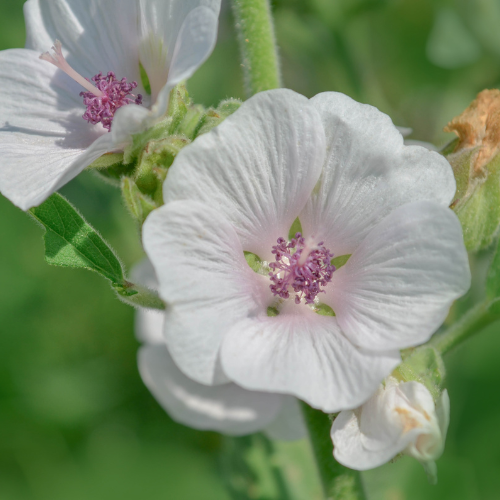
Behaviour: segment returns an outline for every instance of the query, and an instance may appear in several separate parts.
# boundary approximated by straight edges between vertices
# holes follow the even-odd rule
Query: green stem
[[[326,500],[365,500],[365,495],[360,474],[359,472],[345,467],[338,463],[333,456],[333,445],[330,437],[330,433],[332,422],[328,415],[319,410],[314,409],[305,403],[301,403],[304,416],[310,439],[322,482]]]
[[[232,0],[233,10],[242,59],[242,64],[244,72],[245,88],[248,97],[260,92],[281,87],[281,78],[271,12],[269,0]]]
[[[470,337],[484,329],[488,325],[499,319],[498,315],[491,311],[491,301],[486,301],[476,305],[471,309],[461,318],[454,324],[445,331],[434,336],[428,344],[433,347],[443,355]]]

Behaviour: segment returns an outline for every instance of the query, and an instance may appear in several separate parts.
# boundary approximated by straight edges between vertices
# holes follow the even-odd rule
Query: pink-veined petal
[[[164,202],[182,199],[199,200],[219,211],[233,224],[242,242],[244,250],[253,252],[265,259],[271,256],[271,248],[280,236],[287,237],[291,225],[305,204],[320,175],[324,156],[324,133],[319,114],[306,98],[289,90],[283,89],[259,93],[244,103],[241,108],[208,134],[198,137],[194,143],[180,152],[169,172],[169,181],[164,184]]]
[[[355,344],[371,350],[385,350],[419,345],[429,339],[444,320],[453,301],[465,293],[470,285],[470,274],[467,255],[463,242],[462,231],[459,221],[452,211],[434,202],[421,201],[404,205],[393,212],[373,229],[343,267],[334,272],[333,278],[321,300],[332,307],[344,334]]]
[[[155,269],[160,285],[159,289],[160,295],[167,303],[165,326],[165,337],[170,353],[182,371],[198,382],[208,384],[220,383],[227,380],[218,367],[218,354],[220,345],[227,331],[237,322],[250,316],[265,314],[272,297],[265,278],[252,271],[245,260],[242,246],[231,224],[218,212],[203,204],[190,201],[181,201],[170,203],[152,212],[143,227],[143,240],[145,249]]]

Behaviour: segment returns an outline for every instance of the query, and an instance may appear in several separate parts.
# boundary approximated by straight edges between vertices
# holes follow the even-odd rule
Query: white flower
[[[164,185],[165,206],[151,213],[144,226],[143,243],[157,273],[160,294],[167,304],[164,333],[169,352],[182,371],[202,384],[218,384],[231,381],[248,389],[292,394],[329,413],[362,404],[400,361],[399,349],[425,342],[442,323],[453,300],[469,289],[470,275],[459,222],[448,206],[456,189],[451,167],[441,155],[417,146],[403,146],[403,139],[388,117],[371,106],[360,104],[339,93],[323,93],[310,100],[287,89],[258,93],[213,131],[200,137],[177,156]],[[252,252],[265,261],[274,261],[278,237],[287,238],[291,225],[298,216],[305,236],[284,253],[282,239],[273,278],[254,272],[247,264],[243,251]],[[352,254],[345,266],[331,273],[330,253],[337,257]],[[334,310],[336,317],[316,314],[319,301]],[[280,311],[277,317],[267,316],[269,306]]]
[[[446,389],[442,394],[436,406],[431,394],[423,384],[415,382],[401,383],[390,377],[369,400],[356,410],[341,412],[336,418],[332,426],[331,435],[334,445],[334,455],[337,461],[350,468],[358,470],[365,470],[377,467],[387,462],[402,452],[419,460],[431,471],[435,468],[434,461],[442,454],[449,422],[449,398]]]
[[[264,430],[272,439],[293,440],[302,438],[305,434],[304,422],[296,399],[290,396],[245,390],[233,383],[214,386],[206,386],[191,380],[179,370],[170,356],[163,340],[163,323],[166,317],[163,313],[155,310],[139,309],[136,314],[136,333],[138,340],[146,344],[140,348],[138,356],[139,370],[144,382],[164,409],[178,422],[202,430],[212,430],[231,435],[242,435]],[[154,289],[159,285],[149,260],[146,259],[133,270],[133,280]]]
[[[137,133],[161,118],[166,113],[170,89],[193,73],[212,51],[215,44],[220,0],[30,0],[24,5],[27,33],[26,49],[13,49],[0,52],[0,84],[2,88],[0,136],[0,153],[2,160],[0,171],[0,191],[15,204],[25,210],[40,203],[103,154],[122,149],[132,133]],[[142,106],[130,105],[121,107],[114,117],[111,133],[100,124],[93,125],[82,118],[85,108],[80,92],[86,89],[46,60],[51,60],[68,71],[81,82],[101,72],[105,75],[112,71],[118,78],[137,83],[136,93],[143,95]],[[147,95],[141,83],[140,62],[148,73],[152,96]],[[41,61],[38,56],[54,45],[56,56],[44,55]]]

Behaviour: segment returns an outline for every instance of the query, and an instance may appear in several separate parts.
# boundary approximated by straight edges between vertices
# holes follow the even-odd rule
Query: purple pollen
[[[91,78],[96,88],[102,92],[103,96],[97,96],[93,93],[89,91],[79,93],[83,98],[83,102],[87,109],[83,116],[84,119],[94,125],[101,123],[109,132],[115,112],[121,107],[128,104],[134,103],[138,105],[142,104],[142,94],[134,95],[131,91],[137,87],[137,82],[127,83],[126,78],[118,80],[113,72],[108,72],[107,76],[103,76],[101,72]]]
[[[294,303],[299,304],[304,297],[306,304],[312,304],[317,295],[325,292],[321,288],[331,281],[335,266],[331,265],[332,253],[324,247],[322,241],[316,245],[311,245],[302,237],[301,233],[297,233],[288,244],[284,238],[279,238],[276,245],[272,247],[272,252],[275,256],[275,262],[270,263],[269,267],[274,272],[269,272],[271,283],[270,288],[274,295],[287,300],[290,296],[289,287],[293,288],[296,294]]]

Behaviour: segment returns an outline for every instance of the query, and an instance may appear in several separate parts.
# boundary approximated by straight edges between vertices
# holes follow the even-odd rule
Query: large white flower
[[[29,0],[24,7],[27,32],[26,49],[13,49],[0,52],[0,83],[3,95],[0,104],[0,154],[2,158],[0,169],[0,192],[23,210],[36,206],[103,154],[122,149],[132,134],[141,131],[162,117],[166,112],[170,90],[193,73],[212,51],[216,40],[220,0]],[[131,104],[118,108],[110,134],[101,121],[95,126],[81,117],[87,111],[79,92],[91,90],[88,100],[101,92],[85,84],[84,78],[90,79],[100,72],[105,75],[99,86],[108,85],[108,74],[112,71],[117,79],[137,83],[132,101],[142,94],[142,105]],[[150,81],[151,95],[147,95],[141,81],[140,64],[144,67]],[[86,89],[61,70],[48,63],[50,59],[86,85]],[[54,45],[56,54],[40,61],[39,56]],[[124,104],[130,96],[123,96],[118,105]]]
[[[190,379],[179,370],[169,354],[163,338],[164,313],[155,310],[139,309],[136,314],[136,334],[139,341],[145,344],[140,348],[138,356],[139,371],[144,382],[164,409],[178,422],[202,430],[212,430],[231,435],[243,435],[263,430],[273,439],[288,440],[299,439],[305,435],[304,423],[297,400],[291,396],[246,390],[233,383],[211,386],[203,385]],[[158,283],[150,262],[146,259],[133,269],[133,280],[153,289],[157,289]]]
[[[248,389],[288,393],[328,412],[359,406],[400,361],[398,349],[425,342],[444,320],[451,302],[468,289],[470,277],[460,224],[448,206],[456,188],[451,168],[442,156],[418,146],[404,146],[402,137],[387,115],[338,93],[323,93],[310,100],[284,89],[257,94],[209,134],[200,137],[177,156],[164,185],[165,205],[147,217],[142,239],[160,281],[160,294],[167,304],[164,334],[169,351],[182,371],[204,385],[232,381]],[[269,276],[254,272],[245,261],[244,250],[272,263]],[[304,236],[285,243],[292,224],[298,216]],[[346,264],[333,272],[329,258],[352,254]],[[318,301],[332,308],[336,316],[317,315]],[[267,316],[269,306],[280,313],[274,317]]]
[[[368,470],[384,464],[402,452],[414,457],[426,465],[428,470],[435,475],[435,460],[442,454],[449,422],[450,403],[447,391],[445,389],[436,406],[429,391],[423,384],[415,382],[400,383],[391,376],[368,401],[356,410],[341,412],[336,418],[332,426],[331,435],[334,445],[334,457],[342,464],[355,470]]]

